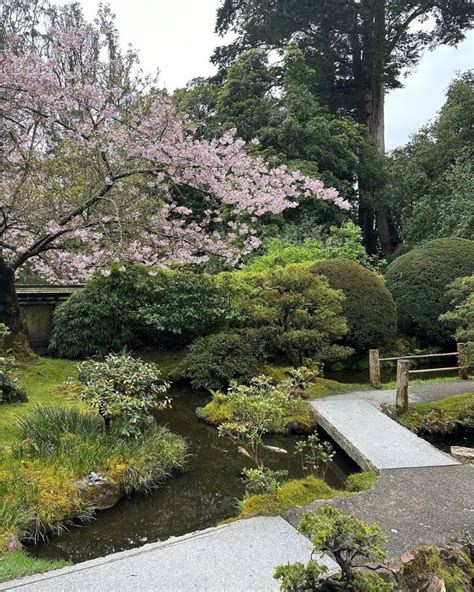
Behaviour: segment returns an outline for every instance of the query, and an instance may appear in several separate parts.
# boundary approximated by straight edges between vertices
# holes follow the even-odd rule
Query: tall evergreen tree
[[[222,35],[230,31],[237,33],[237,38],[229,45],[217,48],[213,60],[225,69],[240,53],[252,47],[282,50],[295,38],[304,52],[308,63],[315,68],[319,78],[313,90],[333,112],[351,113],[360,123],[366,124],[381,153],[385,151],[384,134],[384,97],[387,90],[399,87],[401,74],[418,62],[424,49],[441,44],[455,45],[463,39],[465,31],[471,26],[474,12],[472,3],[459,0],[426,0],[416,2],[412,0],[223,0],[218,12],[216,31]],[[374,222],[376,217],[379,237],[384,251],[393,249],[393,229],[379,190],[374,195],[374,186],[366,186],[366,179],[361,179],[361,198],[359,206],[359,218],[368,248],[373,251],[375,247]]]

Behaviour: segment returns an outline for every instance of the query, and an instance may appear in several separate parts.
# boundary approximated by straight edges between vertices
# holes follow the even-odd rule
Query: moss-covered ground
[[[323,480],[311,475],[303,479],[290,480],[281,485],[276,492],[253,495],[247,497],[239,503],[239,514],[236,518],[230,520],[249,518],[257,516],[273,516],[280,515],[292,508],[305,506],[317,500],[326,500],[341,496],[345,496],[370,489],[375,483],[377,476],[375,472],[362,472],[350,475],[346,481],[344,489],[340,490],[332,488]]]
[[[443,421],[447,422],[454,421],[458,421],[470,418],[474,421],[474,393],[470,392],[453,396],[433,402],[419,404],[411,406],[407,412],[400,416],[401,423],[407,427],[417,430],[423,427],[426,421],[429,421],[431,416],[436,415],[437,421]]]
[[[254,495],[243,500],[240,504],[240,512],[238,518],[250,518],[256,516],[269,516],[280,515],[291,508],[304,506],[318,499],[330,499],[341,494],[322,480],[310,475],[305,479],[289,481],[280,486],[275,493],[267,493]]]
[[[34,558],[21,550],[16,552],[0,556],[0,582],[6,581],[30,575],[38,573],[42,573],[67,566],[71,564],[64,561],[52,561]]]

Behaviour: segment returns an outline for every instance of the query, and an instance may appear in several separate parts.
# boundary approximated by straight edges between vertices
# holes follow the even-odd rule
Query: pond
[[[208,394],[175,387],[170,393],[173,399],[173,408],[159,414],[159,422],[167,424],[173,432],[188,438],[190,455],[183,473],[172,478],[159,489],[147,496],[142,495],[123,500],[110,510],[97,513],[95,520],[82,526],[73,527],[64,535],[52,537],[47,543],[31,547],[30,552],[35,556],[53,559],[65,559],[75,562],[79,562],[216,525],[220,521],[236,514],[236,500],[243,497],[244,488],[239,475],[246,462],[230,441],[218,436],[217,430],[204,424],[195,415],[196,407],[205,405]],[[289,477],[296,478],[303,476],[299,458],[292,453],[297,437],[272,436],[268,438],[267,443],[287,449],[290,454],[278,454],[265,451],[264,457],[265,463],[272,468],[289,470]],[[347,475],[358,470],[357,466],[336,446],[336,455],[327,472],[326,479],[333,486],[340,487]]]

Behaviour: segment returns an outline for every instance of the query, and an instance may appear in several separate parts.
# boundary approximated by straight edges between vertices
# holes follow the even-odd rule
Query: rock
[[[308,435],[314,432],[314,426],[309,426],[304,424],[297,421],[289,423],[285,426],[285,435]]]
[[[403,563],[407,563],[412,561],[415,560],[415,556],[411,551],[407,551],[409,552],[405,552],[400,558],[400,561]]]
[[[123,485],[115,482],[107,477],[93,472],[89,475],[76,480],[74,483],[83,498],[90,502],[95,509],[102,510],[108,509],[112,507],[124,496],[125,492]]]
[[[470,463],[474,463],[474,448],[465,447],[459,446],[451,446],[451,453],[454,457],[462,462]]]
[[[23,546],[19,538],[15,535],[11,535],[4,543],[3,547],[6,553],[11,553],[16,552],[22,550]]]
[[[426,585],[427,586],[422,589],[426,592],[446,592],[446,588],[444,580],[439,577],[435,575],[430,577]]]

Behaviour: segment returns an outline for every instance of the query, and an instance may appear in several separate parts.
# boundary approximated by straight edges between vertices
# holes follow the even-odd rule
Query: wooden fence
[[[469,370],[466,347],[466,343],[458,343],[456,352],[432,354],[425,354],[406,356],[380,358],[378,349],[373,349],[369,350],[369,360],[370,382],[374,388],[381,388],[381,376],[380,367],[381,363],[391,361],[397,361],[396,396],[396,405],[402,410],[406,410],[408,406],[408,396],[409,376],[412,374],[418,374],[432,372],[438,372],[458,370],[459,379],[467,379]],[[457,357],[457,366],[437,368],[410,369],[410,359],[436,358],[438,357]]]

